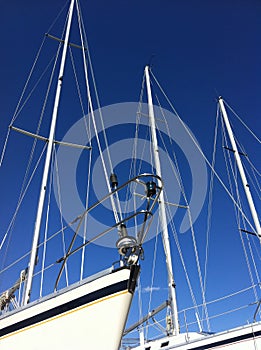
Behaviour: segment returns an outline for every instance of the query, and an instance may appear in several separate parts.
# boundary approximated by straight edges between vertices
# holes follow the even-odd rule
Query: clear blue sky
[[[153,54],[153,71],[162,84],[179,113],[198,139],[203,149],[210,159],[212,143],[208,142],[213,133],[216,109],[215,98],[219,95],[223,96],[253,130],[260,131],[261,53],[261,0],[212,0],[184,0],[104,1],[86,1],[82,0],[81,4],[86,23],[86,27],[97,84],[102,106],[120,102],[138,101],[144,65],[148,63]],[[59,0],[33,1],[11,1],[2,2],[0,14],[1,44],[0,67],[1,101],[0,136],[1,148],[4,141],[5,134],[28,73],[42,38],[65,1]],[[235,267],[233,252],[233,240],[228,239],[229,245],[223,239],[226,264],[230,263]],[[216,289],[220,288],[220,284],[228,282],[222,278],[222,272],[217,272]],[[219,210],[220,221],[224,220],[223,213]],[[255,160],[260,162],[258,153],[254,153]],[[240,274],[235,274],[235,279],[239,280]],[[239,284],[238,288],[243,288],[245,283]],[[8,210],[8,198],[5,210]],[[226,292],[233,290],[231,286]]]

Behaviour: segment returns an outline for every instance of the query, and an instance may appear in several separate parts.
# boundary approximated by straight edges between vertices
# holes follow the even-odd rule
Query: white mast
[[[67,25],[62,55],[61,60],[60,69],[58,78],[55,98],[52,117],[50,129],[49,133],[48,144],[46,154],[45,164],[42,179],[42,181],[39,198],[33,238],[30,260],[28,270],[28,275],[25,287],[23,299],[23,305],[27,304],[30,299],[31,288],[35,263],[37,256],[37,249],[39,238],[42,215],[46,191],[47,182],[48,178],[54,139],[55,130],[58,111],[60,97],[62,86],[65,63],[69,39],[70,30],[71,26],[74,3],[75,0],[71,0],[71,3],[69,8]]]
[[[173,326],[173,334],[175,335],[179,334],[179,327],[176,296],[174,278],[173,274],[172,263],[169,238],[166,215],[164,195],[162,190],[159,197],[159,212],[161,224],[162,236],[163,243],[166,260],[167,269],[168,277],[168,284],[170,299],[171,314]],[[155,119],[151,91],[149,71],[149,66],[145,66],[145,70],[146,84],[147,88],[148,102],[149,117],[152,140],[154,159],[155,163],[156,173],[161,178],[161,168],[156,130]]]
[[[227,130],[230,140],[234,154],[235,158],[239,171],[243,185],[248,202],[254,223],[256,229],[256,233],[258,236],[260,240],[261,238],[261,229],[256,209],[255,208],[254,202],[252,197],[247,179],[245,173],[238,150],[234,137],[233,133],[228,117],[224,104],[222,97],[219,97],[219,105],[221,109],[222,114]]]

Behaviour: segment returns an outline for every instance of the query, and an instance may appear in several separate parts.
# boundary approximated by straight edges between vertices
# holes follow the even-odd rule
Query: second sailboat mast
[[[163,245],[166,258],[167,269],[168,277],[168,285],[169,291],[171,312],[173,328],[173,334],[176,335],[179,333],[179,328],[177,306],[176,298],[175,285],[173,274],[170,246],[166,213],[164,195],[162,190],[159,199],[159,212],[161,225]],[[150,80],[149,70],[149,66],[145,66],[145,74],[147,91],[148,101],[149,121],[150,125],[152,141],[155,166],[156,170],[156,174],[161,178],[161,168],[157,138],[154,111],[152,99]]]

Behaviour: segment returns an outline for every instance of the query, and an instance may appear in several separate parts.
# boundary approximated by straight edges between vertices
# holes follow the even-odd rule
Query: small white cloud
[[[147,293],[155,291],[159,291],[160,289],[160,287],[155,287],[157,286],[151,287],[152,286],[148,286],[144,288],[143,287],[143,292]]]

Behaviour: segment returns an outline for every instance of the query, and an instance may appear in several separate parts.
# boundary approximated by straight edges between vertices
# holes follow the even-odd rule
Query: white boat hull
[[[157,340],[148,342],[144,345],[132,348],[134,350],[169,350],[173,349],[180,350],[214,350],[218,349],[235,350],[261,350],[261,321],[256,323],[250,324],[245,326],[229,330],[228,331],[211,335],[204,335],[197,333],[193,333],[181,334],[177,336],[164,337]]]
[[[129,309],[138,272],[138,268],[133,266],[131,269],[125,268],[116,271],[105,275],[89,282],[84,282],[64,291],[55,293],[50,298],[46,298],[38,302],[5,315],[0,320],[0,350],[14,350],[18,349],[35,350],[68,349],[114,350],[119,348]]]

